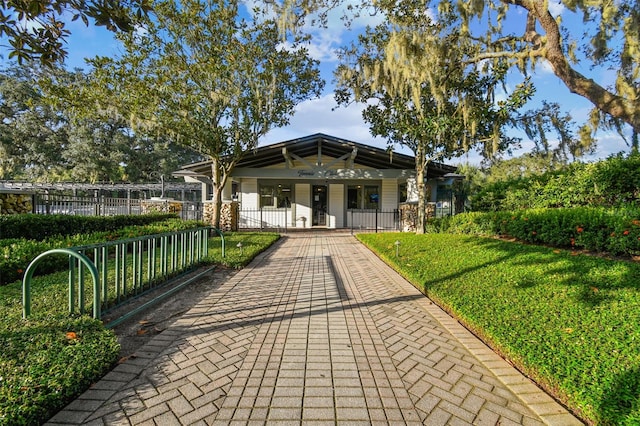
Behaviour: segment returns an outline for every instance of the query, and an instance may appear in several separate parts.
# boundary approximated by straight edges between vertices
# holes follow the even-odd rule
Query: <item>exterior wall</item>
[[[311,204],[311,185],[306,183],[295,183],[295,201],[294,205],[295,211],[295,226],[299,228],[311,228],[311,222],[312,213]]]
[[[381,185],[381,196],[380,209],[385,211],[397,209],[398,207],[398,185],[397,180],[393,179],[383,179]]]
[[[242,209],[259,209],[260,205],[259,202],[258,183],[256,178],[244,178],[241,182],[241,189]]]
[[[341,184],[329,184],[328,205],[328,209],[327,226],[330,228],[341,228],[344,226],[345,202],[345,185]]]

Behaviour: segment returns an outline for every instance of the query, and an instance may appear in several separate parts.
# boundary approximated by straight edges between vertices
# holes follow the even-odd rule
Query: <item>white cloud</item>
[[[560,16],[564,12],[565,8],[564,4],[561,1],[557,0],[549,0],[548,5],[549,11],[554,18]]]
[[[386,148],[386,141],[381,138],[375,138],[370,134],[368,126],[362,118],[363,104],[352,104],[347,107],[338,107],[331,93],[317,99],[303,102],[296,108],[296,112],[288,126],[273,130],[261,140],[261,146],[318,133],[323,133],[333,136],[381,148]],[[395,151],[405,152],[402,148]]]

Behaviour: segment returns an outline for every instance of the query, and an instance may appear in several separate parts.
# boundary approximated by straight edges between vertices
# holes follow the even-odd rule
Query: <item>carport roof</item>
[[[356,163],[377,169],[390,169],[411,170],[415,169],[415,157],[370,146],[324,134],[319,133],[304,137],[260,147],[246,154],[237,164],[236,168],[262,168],[286,162],[286,155],[292,155],[302,158],[307,158],[321,155],[336,158],[349,154],[353,154]],[[187,165],[175,172],[173,176],[210,176],[211,170],[211,160]],[[456,168],[445,164],[433,162],[429,164],[428,174],[430,178],[442,177],[446,174],[455,172]]]

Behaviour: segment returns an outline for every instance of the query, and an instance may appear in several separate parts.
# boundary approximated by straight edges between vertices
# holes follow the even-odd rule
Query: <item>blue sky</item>
[[[336,50],[349,42],[366,24],[375,25],[382,18],[378,16],[367,16],[354,22],[350,29],[346,29],[340,19],[342,12],[336,11],[330,17],[328,27],[321,30],[311,30],[314,39],[309,47],[312,55],[321,62],[321,72],[327,83],[322,98],[304,102],[298,106],[289,126],[273,130],[260,141],[262,145],[300,137],[319,132],[383,148],[386,147],[386,141],[372,137],[361,116],[362,106],[358,105],[337,108],[333,96],[333,71],[337,64]],[[110,32],[101,27],[85,26],[79,21],[68,23],[68,28],[71,32],[67,45],[69,54],[66,63],[69,68],[77,67],[87,69],[84,58],[96,56],[117,56],[121,52],[118,43]],[[588,101],[577,95],[571,94],[564,84],[553,74],[549,66],[542,62],[531,75],[536,88],[536,96],[526,109],[539,107],[542,100],[560,103],[562,112],[568,112],[576,123],[581,124],[586,121],[592,106]],[[584,160],[591,160],[606,157],[611,154],[629,150],[622,138],[614,132],[598,132],[598,152]],[[581,72],[599,82],[609,84],[616,77],[612,71],[590,70],[586,64],[577,66]],[[579,30],[581,23],[581,17],[575,16],[553,0],[550,2],[553,14],[562,16],[563,22],[571,24]],[[481,159],[476,153],[471,152],[464,157],[445,161],[450,164],[457,164],[467,162],[478,165]],[[516,151],[516,155],[528,152],[533,143],[523,140],[522,149]],[[410,154],[406,148],[397,147],[396,150]]]

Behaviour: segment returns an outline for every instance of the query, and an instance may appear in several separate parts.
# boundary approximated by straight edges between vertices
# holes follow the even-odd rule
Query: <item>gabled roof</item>
[[[260,147],[246,154],[237,164],[235,168],[261,168],[283,163],[291,156],[302,158],[315,157],[320,155],[336,158],[352,155],[355,163],[377,169],[388,169],[411,170],[415,169],[415,157],[370,146],[324,134],[318,133],[304,137]],[[185,176],[210,175],[211,161],[205,161],[184,166],[173,175],[175,176]],[[429,163],[428,177],[440,177],[448,173],[455,172],[455,167],[439,163]]]

